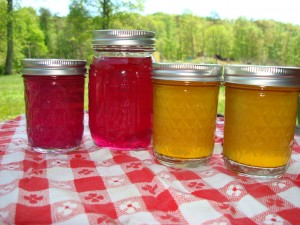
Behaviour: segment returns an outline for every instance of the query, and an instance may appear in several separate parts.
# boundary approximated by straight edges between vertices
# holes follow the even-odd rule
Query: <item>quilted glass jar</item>
[[[86,68],[86,60],[48,59],[22,59],[23,68],[24,92],[26,107],[26,117],[28,141],[34,151],[45,153],[60,153],[70,151],[76,149],[81,143],[83,131],[84,101],[84,87]]]
[[[151,75],[155,38],[154,40],[155,33],[150,31],[130,30],[95,30],[93,39],[94,57],[89,72],[89,123],[91,134],[96,145],[103,147],[110,147],[116,149],[139,149],[148,147],[151,141],[152,129],[152,88]]]
[[[278,177],[283,175],[288,166],[289,161],[291,157],[291,146],[293,141],[298,105],[298,100],[300,84],[300,68],[280,67],[268,66],[230,65],[225,67],[224,77],[226,86],[225,95],[226,102],[225,107],[224,144],[224,160],[227,167],[231,170],[239,174],[257,177]]]
[[[167,165],[183,167],[195,167],[206,163],[212,154],[214,146],[214,137],[216,121],[219,88],[222,77],[222,66],[218,65],[177,64],[167,63],[153,63],[153,145],[155,157],[163,164]]]

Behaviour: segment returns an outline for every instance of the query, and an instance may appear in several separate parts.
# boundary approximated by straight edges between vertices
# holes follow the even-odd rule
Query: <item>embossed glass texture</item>
[[[153,145],[155,157],[163,164],[172,166],[185,167],[196,167],[207,163],[213,151],[214,145],[214,134],[215,130],[219,87],[221,80],[222,66],[213,64],[198,64],[176,63],[155,63],[153,66],[153,103],[154,107],[153,122]]]
[[[293,139],[298,102],[298,91],[268,90],[235,88],[227,85],[226,90],[226,98],[227,102],[226,109],[226,116],[224,150],[224,155],[234,161],[251,166],[264,167],[277,167],[284,166],[288,163],[291,153],[290,147],[292,143]]]
[[[89,124],[93,140],[98,146],[111,147],[118,149],[136,149],[148,147],[151,141],[152,129],[152,88],[151,77],[152,59],[150,56],[146,57],[135,54],[136,56],[125,57],[103,56],[95,57],[89,71]]]
[[[23,76],[25,89],[26,116],[28,140],[33,149],[40,152],[62,152],[72,150],[80,145],[83,133],[84,95],[84,76],[30,76]]]
[[[231,170],[242,175],[266,178],[282,176],[287,168],[291,155],[291,146],[293,143],[294,132],[296,123],[296,117],[298,106],[299,88],[298,79],[299,73],[297,68],[280,68],[276,70],[272,67],[264,67],[246,66],[244,67],[240,66],[239,72],[246,70],[247,73],[241,75],[232,73],[227,80],[225,71],[225,84],[226,88],[225,93],[225,116],[224,139],[223,147],[225,164]],[[274,75],[268,71],[280,71]],[[254,81],[251,81],[252,77]]]
[[[116,149],[125,150],[146,148],[150,145],[152,132],[152,85],[151,81],[152,59],[152,54],[155,50],[155,33],[151,31],[135,30],[95,30],[93,33],[93,41],[94,57],[89,69],[89,125],[92,137],[96,145],[103,147],[110,147]]]
[[[153,138],[154,150],[157,157],[162,163],[171,165],[198,166],[202,162],[206,162],[212,153],[214,145],[214,136],[218,97],[219,87],[218,83],[206,84],[199,82],[166,81],[158,80],[154,80],[154,111]]]

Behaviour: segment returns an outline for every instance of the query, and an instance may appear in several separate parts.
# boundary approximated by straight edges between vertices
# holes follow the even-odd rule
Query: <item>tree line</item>
[[[72,0],[69,6],[69,14],[65,16],[59,16],[52,13],[46,8],[41,8],[37,11],[31,7],[19,7],[9,8],[11,0],[0,0],[0,74],[7,73],[6,69],[8,56],[10,33],[12,34],[13,52],[12,67],[14,71],[20,71],[22,58],[49,58],[86,59],[89,63],[93,57],[92,45],[92,30],[107,29],[133,29],[150,30],[156,32],[156,49],[161,61],[185,61],[211,63],[232,63],[295,66],[300,66],[300,25],[283,23],[271,20],[249,20],[242,17],[235,20],[220,19],[217,15],[210,17],[202,17],[194,15],[188,11],[180,15],[173,15],[162,13],[156,13],[149,15],[142,15],[143,0],[127,1],[101,0]]]

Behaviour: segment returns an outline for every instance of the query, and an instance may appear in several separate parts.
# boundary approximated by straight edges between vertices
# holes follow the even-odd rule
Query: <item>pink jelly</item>
[[[132,58],[104,57],[99,58],[95,58],[90,68],[89,77],[89,123],[92,136],[96,144],[100,146],[106,146],[118,148],[143,148],[148,146],[151,140],[152,122],[151,118],[152,114],[152,100],[151,71],[152,60],[151,57]]]
[[[58,60],[59,65],[47,68],[41,63],[39,58],[39,64],[38,68],[23,68],[24,88],[26,107],[26,116],[28,140],[33,149],[40,152],[62,152],[72,150],[79,146],[81,142],[83,133],[84,97],[85,68],[72,68],[64,68],[68,63],[62,62]],[[53,65],[53,61],[46,60],[46,66]],[[23,62],[25,66],[28,62]]]
[[[152,61],[152,54],[154,50],[154,32],[149,31],[131,30],[96,30],[93,34],[93,47],[95,51],[94,58],[89,71],[89,125],[92,137],[94,141],[98,146],[105,147],[111,147],[115,149],[138,149],[148,147],[151,141],[152,131],[152,83],[151,79]]]

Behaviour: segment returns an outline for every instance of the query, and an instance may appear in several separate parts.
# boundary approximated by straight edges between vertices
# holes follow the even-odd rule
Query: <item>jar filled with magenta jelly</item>
[[[45,153],[61,153],[70,151],[75,149],[80,145],[82,138],[84,126],[83,127],[84,105],[84,88],[86,69],[86,60],[54,59],[22,59],[23,70],[22,71],[24,83],[24,94],[26,106],[26,117],[28,141],[34,151]]]
[[[150,143],[152,134],[152,89],[151,74],[154,48],[155,46],[155,33],[150,31],[136,30],[95,30],[93,34],[93,41],[94,57],[89,69],[89,126],[92,137],[96,145],[103,147],[110,147],[116,149],[138,149],[148,147]]]
[[[153,63],[153,143],[154,155],[162,164],[166,165],[182,167],[195,167],[206,164],[209,160],[213,152],[217,112],[219,88],[222,80],[222,66],[211,64],[188,64],[166,63]]]
[[[292,67],[269,66],[247,65],[229,65],[224,68],[225,90],[225,115],[224,138],[224,157],[225,165],[231,170],[239,174],[252,177],[259,177],[264,178],[279,177],[283,175],[287,168],[291,157],[291,146],[293,142],[298,106],[298,100],[300,88],[300,68]]]

